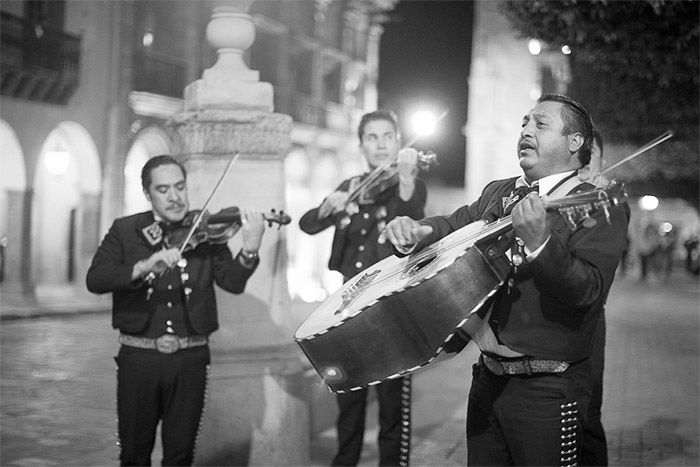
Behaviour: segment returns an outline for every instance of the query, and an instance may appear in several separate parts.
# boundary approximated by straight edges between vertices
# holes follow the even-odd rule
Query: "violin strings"
[[[371,172],[367,176],[355,189],[348,197],[348,203],[353,201],[380,176],[383,171],[391,165],[394,161],[392,158],[382,165],[377,167]]]

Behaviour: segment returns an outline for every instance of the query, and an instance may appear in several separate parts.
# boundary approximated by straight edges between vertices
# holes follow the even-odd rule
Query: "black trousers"
[[[380,466],[407,466],[409,462],[410,440],[410,390],[411,380],[408,376],[401,378],[386,381],[375,386],[377,393],[379,408],[379,431],[378,438]],[[365,426],[365,419],[368,388],[337,395],[339,414],[337,421],[338,451],[332,463],[333,466],[354,466],[358,463],[362,449]]]
[[[562,373],[514,376],[496,376],[480,363],[474,364],[472,385],[469,395],[467,417],[467,439],[468,465],[488,466],[505,465],[532,466],[561,466],[577,464],[583,422],[586,418],[590,397],[590,361],[586,359]]]
[[[156,350],[140,349],[122,345],[117,357],[117,404],[119,440],[121,448],[120,465],[150,465],[157,425],[162,420],[161,428],[163,452],[162,465],[192,465],[196,440],[203,412],[210,355],[208,346],[197,347],[178,351],[172,354],[163,354]]]
[[[593,349],[590,357],[592,369],[591,379],[592,395],[588,413],[588,417],[583,427],[583,435],[579,462],[579,466],[607,466],[608,462],[606,437],[601,418],[601,414],[603,395],[603,380],[605,353],[605,345],[606,327],[604,314],[602,314],[596,328],[593,338]]]

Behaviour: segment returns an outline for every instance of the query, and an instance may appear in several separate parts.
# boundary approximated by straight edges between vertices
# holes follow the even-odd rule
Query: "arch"
[[[31,262],[33,281],[37,286],[37,294],[41,294],[40,285],[62,285],[78,281],[84,274],[97,241],[98,231],[99,197],[102,185],[101,166],[97,149],[89,132],[80,123],[65,121],[56,126],[47,136],[40,150],[33,182],[32,216],[31,223],[32,258]]]
[[[132,144],[127,154],[124,170],[124,198],[123,215],[132,214],[150,209],[150,205],[143,195],[140,178],[141,169],[148,159],[161,154],[171,154],[173,145],[169,135],[162,129],[158,127],[152,126],[146,128],[139,132]]]
[[[0,240],[2,240],[2,253],[0,257],[0,282],[20,282],[22,275],[22,261],[24,249],[28,243],[24,240],[25,232],[26,170],[23,150],[14,129],[5,121],[0,118],[0,167],[3,167],[0,171]]]
[[[2,151],[0,151],[0,160],[2,167],[2,171],[0,171],[0,187],[4,190],[9,190],[24,191],[26,188],[26,170],[24,162],[24,155],[16,133],[6,121],[0,119],[0,147],[2,147]]]

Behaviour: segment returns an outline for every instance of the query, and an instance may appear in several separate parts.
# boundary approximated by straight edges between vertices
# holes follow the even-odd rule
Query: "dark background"
[[[378,89],[379,95],[379,107],[397,111],[406,143],[414,137],[409,126],[410,114],[424,103],[437,113],[448,109],[448,114],[439,124],[439,129],[435,135],[421,139],[413,147],[425,151],[435,151],[440,165],[419,176],[424,180],[452,186],[463,186],[465,167],[465,137],[463,131],[467,116],[468,74],[470,66],[473,3],[469,1],[434,1],[402,0],[391,13],[381,40]]]

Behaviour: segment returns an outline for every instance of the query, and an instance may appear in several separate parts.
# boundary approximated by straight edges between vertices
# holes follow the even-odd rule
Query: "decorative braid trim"
[[[118,449],[118,459],[121,459],[121,450],[122,446],[121,441],[119,434],[119,411],[117,393],[118,395],[118,378],[119,368],[118,364],[114,366],[116,370],[115,387],[115,397],[114,401],[115,405],[116,413],[115,421],[116,425],[115,437],[116,439],[115,443]]]
[[[578,410],[577,401],[573,401],[560,405],[561,413],[561,442],[560,461],[562,467],[573,467],[577,466],[577,439],[578,417]]]
[[[209,381],[210,375],[211,365],[207,365],[206,368],[205,382],[205,386],[203,398],[203,407],[201,412],[197,430],[195,438],[193,453],[193,461],[196,454],[198,443],[201,436],[203,430],[206,413],[206,405],[208,397]]]
[[[410,451],[411,419],[410,415],[411,409],[411,376],[406,376],[402,378],[403,382],[401,392],[401,434],[399,462],[399,467],[408,467],[410,459]]]

